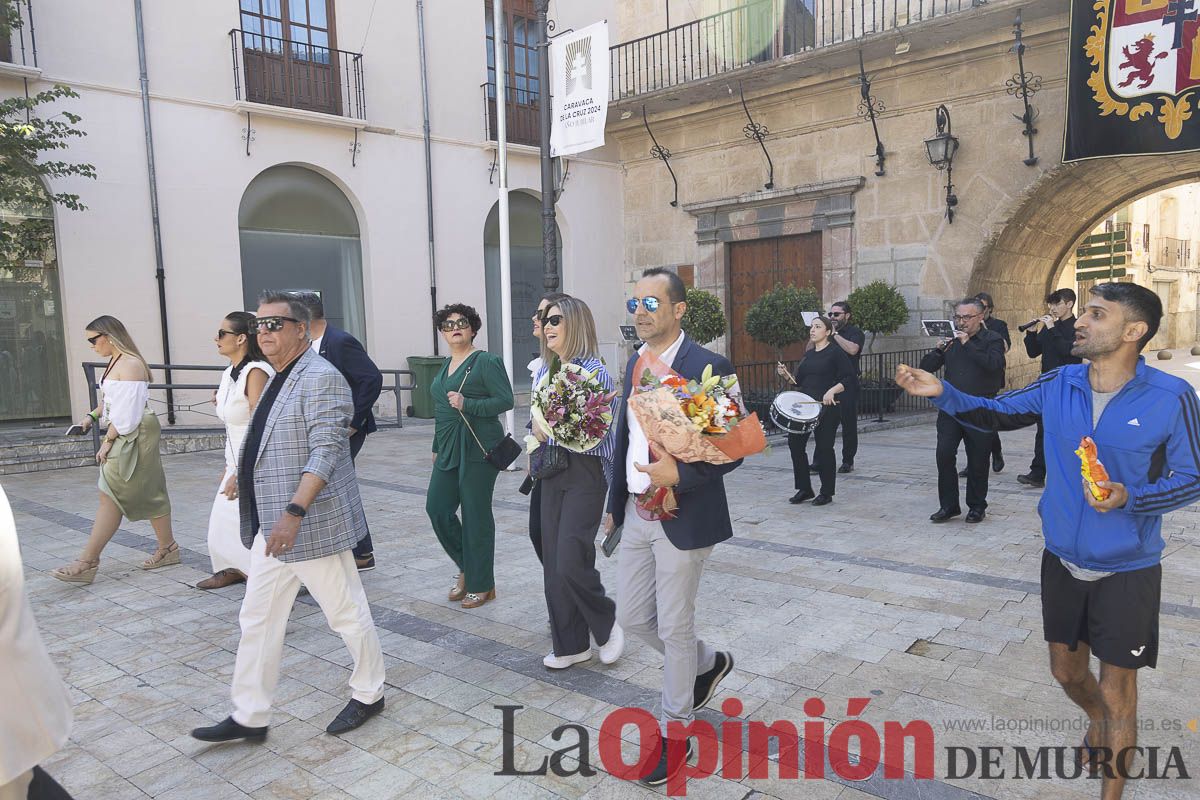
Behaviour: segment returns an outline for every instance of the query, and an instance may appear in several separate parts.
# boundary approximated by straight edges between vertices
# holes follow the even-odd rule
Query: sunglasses
[[[96,343],[104,334],[98,334],[94,336],[86,337],[89,344],[94,346]]]
[[[564,318],[562,314],[557,314],[543,318],[543,327],[557,327],[561,325]]]
[[[299,323],[297,319],[285,316],[272,316],[254,319],[254,328],[260,332],[264,330],[274,333],[283,330],[285,322]]]
[[[219,329],[216,337],[219,341],[221,339],[226,335],[239,335],[235,332],[223,329]]]
[[[444,332],[451,332],[457,330],[463,330],[468,328],[472,325],[469,320],[465,318],[460,318],[456,320],[444,320],[439,326],[440,330]]]
[[[840,317],[844,315],[844,312],[831,311],[828,314],[829,317],[834,318]]]
[[[658,298],[651,296],[640,299],[636,298],[629,298],[626,303],[626,307],[629,314],[635,314],[640,302],[644,309],[649,313],[654,313],[659,309],[661,302]]]

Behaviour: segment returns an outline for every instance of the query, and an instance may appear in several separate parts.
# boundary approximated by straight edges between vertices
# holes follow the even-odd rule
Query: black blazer
[[[740,460],[723,465],[678,462],[680,481],[674,490],[679,504],[675,519],[662,521],[664,532],[674,546],[682,550],[698,549],[711,546],[733,536],[723,476],[742,464]],[[627,486],[626,463],[629,440],[628,411],[627,403],[636,377],[633,373],[638,356],[636,352],[628,363],[625,373],[623,398],[613,459],[613,476],[609,494],[609,510],[618,526],[623,524],[626,504],[629,494]],[[701,347],[686,336],[671,366],[674,371],[686,378],[699,380],[706,366],[712,364],[714,373],[724,376],[735,373],[733,367],[725,357]]]
[[[1004,340],[998,332],[982,327],[976,334],[968,339],[965,345],[954,338],[945,350],[934,348],[923,357],[919,366],[923,370],[933,373],[945,366],[944,380],[964,393],[991,398],[1004,386],[1005,374],[1005,361]]]
[[[349,333],[331,325],[327,326],[318,352],[339,370],[350,386],[353,398],[354,412],[350,427],[364,434],[374,432],[377,428],[372,409],[380,394],[382,386],[382,375],[359,341]]]

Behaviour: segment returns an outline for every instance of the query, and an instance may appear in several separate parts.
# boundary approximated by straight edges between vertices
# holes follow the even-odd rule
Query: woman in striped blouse
[[[549,669],[563,669],[592,659],[589,632],[599,647],[601,661],[606,664],[614,663],[624,651],[624,634],[615,621],[615,602],[607,596],[595,564],[595,538],[601,522],[608,485],[611,477],[616,425],[611,425],[605,438],[587,453],[565,452],[567,468],[541,481],[540,500],[544,586],[552,633],[553,651],[542,661]],[[547,307],[541,318],[543,365],[533,383],[536,387],[547,374],[553,375],[565,363],[574,363],[595,374],[599,382],[610,392],[614,383],[599,356],[596,330],[592,314],[585,302],[573,297],[563,297]],[[550,447],[556,444],[535,422],[533,433]]]

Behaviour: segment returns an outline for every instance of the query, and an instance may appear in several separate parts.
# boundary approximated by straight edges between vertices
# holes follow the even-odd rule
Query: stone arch
[[[1056,167],[1041,177],[1029,190],[998,233],[976,256],[969,283],[969,292],[988,291],[995,297],[997,308],[1005,311],[1015,322],[1017,316],[1038,310],[1061,266],[1078,241],[1111,211],[1159,190],[1200,180],[1200,153],[1099,159]]]

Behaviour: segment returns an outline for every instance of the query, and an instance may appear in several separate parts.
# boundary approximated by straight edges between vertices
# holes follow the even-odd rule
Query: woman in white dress
[[[207,541],[214,575],[196,584],[197,588],[207,590],[221,588],[245,581],[251,555],[241,540],[236,470],[241,449],[253,412],[264,389],[274,372],[259,347],[253,313],[239,311],[226,315],[215,338],[218,352],[230,362],[214,395],[217,416],[225,423],[227,435],[225,450],[225,465],[210,515]]]
[[[96,459],[101,466],[99,479],[100,501],[91,533],[79,559],[51,572],[54,577],[67,583],[91,584],[99,566],[100,554],[117,530],[123,518],[131,521],[150,520],[158,543],[155,553],[140,565],[142,569],[155,569],[180,563],[179,550],[172,533],[171,510],[159,448],[161,430],[156,416],[148,407],[150,370],[124,325],[116,318],[106,315],[93,320],[86,328],[85,335],[93,351],[109,360],[100,382],[103,403],[79,421],[85,431],[104,420],[108,423]]]

